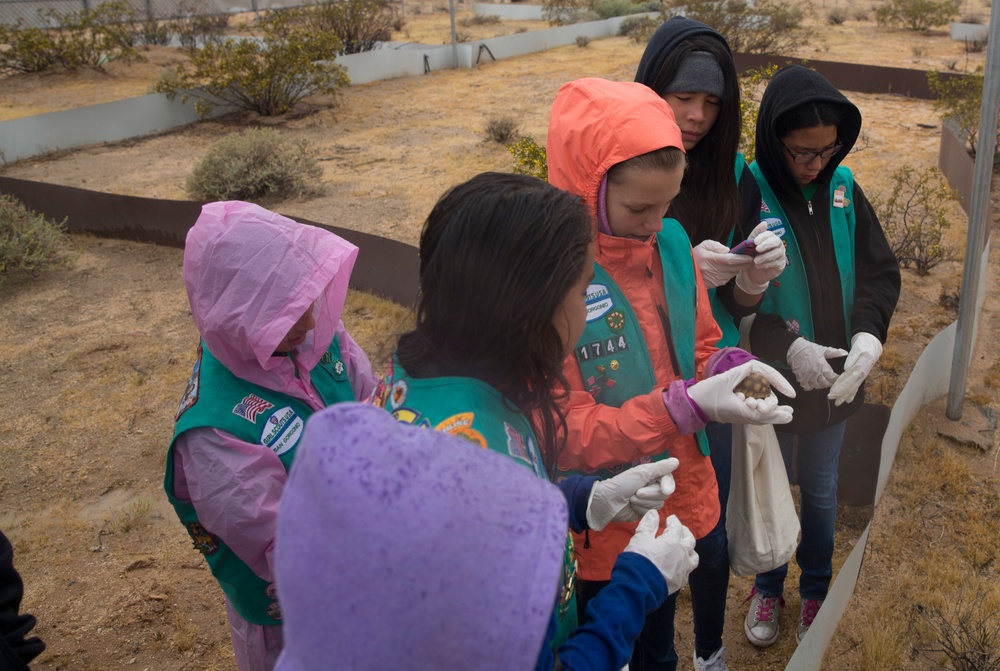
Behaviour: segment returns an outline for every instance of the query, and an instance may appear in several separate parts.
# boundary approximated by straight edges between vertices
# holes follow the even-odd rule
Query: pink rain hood
[[[559,89],[551,111],[546,147],[549,183],[583,197],[592,215],[596,217],[598,190],[609,168],[618,163],[664,147],[676,147],[683,151],[682,137],[669,105],[644,84],[616,82],[598,78],[583,78],[565,84]]]
[[[206,204],[186,240],[183,265],[183,274],[193,319],[210,352],[235,375],[256,384],[288,394],[296,386],[295,365],[289,356],[272,356],[277,346],[312,304],[316,327],[307,335],[306,341],[295,350],[300,370],[312,370],[334,339],[347,293],[349,280],[359,249],[331,232],[299,223],[249,202],[229,201]]]

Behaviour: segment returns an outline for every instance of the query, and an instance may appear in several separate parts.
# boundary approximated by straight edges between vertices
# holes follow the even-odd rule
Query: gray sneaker
[[[694,652],[694,671],[729,671],[724,659],[725,648],[723,646],[715,652],[707,659],[703,659]]]
[[[817,614],[824,601],[808,599],[804,599],[801,604],[801,610],[800,621],[797,628],[796,637],[797,643],[801,643],[803,638],[810,628]]]
[[[773,596],[762,595],[753,588],[747,600],[750,604],[744,623],[744,631],[750,643],[758,647],[767,647],[775,643],[778,637],[780,609],[785,605],[783,595]]]

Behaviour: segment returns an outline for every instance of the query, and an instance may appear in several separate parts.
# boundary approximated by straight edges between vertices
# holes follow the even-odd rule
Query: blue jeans
[[[832,577],[832,562],[837,505],[838,463],[846,422],[841,422],[822,431],[809,434],[793,434],[776,431],[787,471],[792,479],[792,449],[794,438],[798,439],[798,451],[794,473],[800,489],[800,512],[801,538],[796,550],[796,561],[801,570],[799,592],[802,599],[825,600]],[[764,596],[776,596],[783,593],[788,564],[756,576],[755,589]]]

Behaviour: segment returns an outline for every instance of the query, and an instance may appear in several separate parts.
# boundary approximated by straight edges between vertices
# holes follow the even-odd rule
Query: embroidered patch
[[[394,410],[400,407],[405,401],[408,395],[408,385],[405,380],[400,379],[393,384],[391,388],[391,392],[389,402],[389,408]]]
[[[400,422],[424,428],[431,428],[430,422],[426,417],[422,418],[421,413],[412,409],[403,407],[391,412],[393,418]]]
[[[330,352],[326,351],[322,356],[319,363],[329,365],[332,361],[332,356]]]
[[[760,210],[761,212],[770,213],[770,211],[766,203],[762,200],[761,203]]]
[[[770,217],[761,219],[761,221],[767,223],[767,231],[771,232],[780,238],[784,237],[786,233],[785,223],[782,219],[775,217]]]
[[[275,620],[282,620],[282,615],[275,585],[272,581],[266,588],[265,594],[273,602],[267,605],[266,611],[268,616]]]
[[[191,407],[198,401],[200,388],[200,369],[202,358],[202,348],[199,346],[196,360],[194,364],[190,378],[181,400],[175,417],[175,421],[179,420],[182,414]]]
[[[504,426],[507,437],[507,444],[508,452],[511,456],[531,464],[532,462],[524,436],[508,423],[504,421]]]
[[[434,427],[437,431],[458,436],[483,448],[488,448],[488,444],[484,436],[478,431],[472,428],[472,424],[474,420],[474,413],[460,413],[452,416],[444,420]]]
[[[842,185],[837,187],[833,194],[833,207],[841,208],[841,209],[846,207],[850,204],[850,200],[846,198],[846,187]]]
[[[785,323],[788,331],[793,334],[799,334],[801,330],[801,326],[798,320],[792,319],[788,319]]]
[[[241,399],[243,400],[232,409],[232,413],[247,420],[252,423],[256,422],[257,415],[266,411],[273,407],[273,404],[253,394],[251,394]]]
[[[188,523],[187,530],[193,541],[194,548],[206,556],[211,555],[218,551],[219,547],[216,537],[210,533],[199,523]]]
[[[346,366],[342,360],[338,359],[337,361],[333,362],[332,367],[333,373],[335,378],[339,380],[343,380],[346,376]]]
[[[261,437],[261,443],[269,448],[279,456],[295,446],[300,438],[304,428],[304,421],[292,408],[286,406],[274,412],[265,424]]]
[[[604,315],[614,307],[614,302],[606,285],[600,284],[592,284],[588,286],[586,297],[587,315],[586,319],[587,323],[595,321]]]
[[[606,316],[606,322],[609,327],[614,333],[618,334],[623,331],[625,323],[625,316],[620,310],[614,310]]]
[[[576,350],[578,360],[583,363],[592,359],[606,356],[629,348],[625,335],[621,334],[613,337],[585,344],[577,347]]]
[[[609,365],[612,371],[616,371],[619,369],[620,365],[618,360],[615,359],[611,361]]]

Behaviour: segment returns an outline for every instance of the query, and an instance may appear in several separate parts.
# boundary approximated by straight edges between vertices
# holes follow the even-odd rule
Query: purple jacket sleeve
[[[174,449],[175,479],[175,495],[192,503],[203,526],[224,541],[258,576],[269,582],[274,580],[273,557],[277,515],[281,494],[288,476],[278,457],[267,446],[245,443],[227,432],[212,428],[196,428],[184,432],[177,438]]]
[[[631,552],[623,552],[617,559],[612,571],[611,580],[588,604],[584,623],[576,629],[558,651],[558,659],[566,671],[608,671],[622,669],[629,661],[635,640],[642,631],[646,615],[662,605],[668,595],[666,583],[658,569],[646,558]],[[555,658],[550,645],[555,633],[555,619],[553,614],[535,671],[553,669]]]

